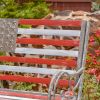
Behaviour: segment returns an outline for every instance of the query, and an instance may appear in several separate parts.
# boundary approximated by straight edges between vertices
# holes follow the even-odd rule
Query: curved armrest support
[[[73,76],[77,77],[78,76],[81,74],[82,74],[82,73],[84,69],[85,68],[82,68],[77,71],[71,74],[70,75],[67,71],[63,71],[62,69],[62,71],[58,71],[53,77],[50,83],[48,94],[48,100],[52,100],[52,98],[55,98],[55,94],[57,85],[59,80],[62,76],[66,74],[68,78],[72,77]],[[73,91],[78,87],[81,80],[81,76],[80,75],[79,81],[78,81],[73,89]],[[70,89],[72,88],[71,85],[70,81],[71,82],[69,79],[68,81]]]

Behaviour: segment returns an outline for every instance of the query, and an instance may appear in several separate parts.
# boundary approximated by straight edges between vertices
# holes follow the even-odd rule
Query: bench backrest
[[[37,19],[20,19],[19,21],[19,25],[30,25],[35,28],[19,28],[18,31],[18,35],[29,35],[29,37],[23,38],[18,37],[16,41],[17,44],[24,44],[24,45],[28,44],[32,44],[31,47],[16,47],[15,54],[14,56],[0,56],[0,61],[7,62],[13,62],[15,66],[0,65],[0,71],[7,72],[5,71],[15,72],[28,73],[42,74],[51,75],[55,73],[56,71],[54,67],[50,68],[50,66],[55,65],[59,66],[57,68],[57,69],[62,70],[64,66],[64,69],[74,69],[78,70],[79,69],[85,65],[86,53],[86,49],[88,41],[89,29],[88,31],[89,25],[90,24],[86,21],[82,21],[66,20],[57,20]],[[20,81],[26,82],[39,83],[48,84],[50,83],[50,79],[46,78],[27,77],[16,75],[9,75],[4,74],[0,75],[0,80],[4,80],[17,81],[22,82]],[[38,24],[40,27],[40,25],[49,26],[47,27],[51,29],[39,29],[39,26],[37,29]],[[34,66],[34,63],[36,67],[35,66],[33,70],[33,67],[21,66],[23,63],[27,63],[27,65],[30,64]],[[61,80],[59,84],[63,86],[66,86],[65,80]],[[74,27],[74,29],[79,29],[77,30],[71,30],[67,29],[70,27]],[[77,46],[79,46],[79,50],[75,50],[72,48]],[[52,36],[52,38],[51,39],[45,38],[48,36]],[[52,46],[51,48],[49,47],[45,48],[46,45]],[[61,26],[65,29],[59,29],[58,26],[61,27]],[[41,66],[43,67],[42,69],[40,65],[50,65],[48,66]],[[42,45],[42,48],[38,47],[37,45]],[[17,66],[16,63],[20,63],[20,65],[20,66]],[[39,67],[37,71],[37,66],[38,66],[39,64]],[[62,39],[58,38],[61,37],[62,37]],[[25,54],[27,54],[26,58],[25,55]],[[63,49],[61,48],[66,47]],[[37,37],[34,36],[36,35]],[[43,36],[45,37],[40,37]],[[54,49],[52,48],[55,47]],[[61,49],[56,49],[59,48]],[[38,65],[36,66],[37,63]],[[35,44],[35,48],[34,46]]]

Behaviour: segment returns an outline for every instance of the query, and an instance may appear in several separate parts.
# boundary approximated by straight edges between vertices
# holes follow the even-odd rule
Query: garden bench
[[[1,81],[5,81],[9,83],[9,81],[23,82],[27,82],[35,84],[45,84],[49,87],[48,89],[48,93],[38,92],[33,92],[33,90],[29,91],[17,90],[10,89],[3,86],[0,90],[0,98],[2,98],[5,100],[56,100],[81,100],[82,88],[83,73],[85,64],[86,54],[86,48],[88,43],[89,31],[89,22],[87,21],[73,20],[58,20],[38,19],[21,19],[18,21],[19,25],[32,25],[33,28],[18,28],[18,35],[33,35],[33,37],[19,38],[17,38],[16,43],[18,44],[22,44],[26,45],[31,43],[33,47],[16,47],[14,54],[16,55],[12,56],[10,55],[0,56],[0,62],[10,62],[15,64],[11,65],[0,65],[0,72],[1,70],[0,79]],[[34,48],[34,45],[50,45],[59,47],[63,46],[68,49],[57,48],[59,49],[47,48]],[[35,26],[42,25],[51,27],[53,29],[40,29]],[[46,39],[46,36],[53,36],[57,37],[57,39]],[[56,89],[61,86],[62,90],[58,93],[56,93]],[[77,50],[67,48],[68,47],[72,48],[76,46],[80,48]],[[57,29],[57,26],[62,26],[66,28],[64,29]],[[68,36],[68,40],[66,39],[58,39],[62,36],[63,38]],[[51,68],[52,66],[53,65],[58,65],[57,69],[55,68]],[[76,30],[66,29],[70,27],[74,27],[75,29]],[[28,66],[28,64],[32,64],[37,66]],[[75,40],[71,40],[69,37],[74,38],[75,38]],[[63,86],[68,88],[64,90],[63,91]],[[75,91],[77,88],[79,92],[75,93]],[[21,63],[19,67],[16,63]],[[23,54],[27,54],[29,56],[24,56]],[[45,38],[41,38],[41,36],[45,36]],[[23,63],[27,63],[25,67]],[[34,38],[35,35],[39,35],[38,36]],[[44,74],[47,77],[43,77]],[[48,66],[43,66],[45,65],[50,65]],[[35,57],[33,56],[38,55]],[[65,77],[66,75],[67,79]]]

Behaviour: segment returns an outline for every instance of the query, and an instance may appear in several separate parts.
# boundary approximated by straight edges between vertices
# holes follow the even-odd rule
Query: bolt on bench
[[[12,51],[8,57],[8,55],[4,56],[0,56],[0,62],[8,62],[15,63],[12,65],[0,65],[0,72],[1,70],[0,79],[2,84],[3,84],[1,88],[0,89],[0,98],[2,98],[5,100],[81,100],[82,88],[83,73],[85,64],[86,55],[89,33],[89,22],[85,21],[69,20],[57,20],[37,19],[21,19],[18,21],[19,25],[30,25],[35,28],[18,28],[18,36],[23,35],[29,35],[29,37],[25,37],[27,38],[22,37],[20,38],[18,37],[16,41],[17,44],[20,44],[20,46],[16,47],[13,57],[12,55]],[[4,87],[4,82],[8,82],[9,84],[9,81],[14,82],[28,82],[34,84],[46,84],[48,87],[48,93],[38,92],[34,92],[33,93],[34,89],[30,91],[16,90],[11,89],[5,86]],[[52,46],[59,47],[55,49],[53,48],[39,48],[35,46],[37,45],[48,46]],[[52,28],[49,29],[45,29],[47,28],[42,29],[35,27],[39,25],[41,25],[47,26]],[[77,29],[79,30],[70,30],[65,27],[76,27],[74,28],[81,27]],[[57,29],[57,26],[61,26],[66,28],[64,29]],[[78,46],[77,47],[79,46],[78,50],[70,49],[71,48]],[[27,46],[28,47],[24,46],[24,48],[21,44],[25,45],[29,45],[29,44],[33,45],[31,47]],[[61,87],[59,91],[59,93],[57,93],[57,88],[58,88]],[[50,39],[46,38],[48,36],[52,36],[52,38]],[[55,64],[57,68],[51,66]],[[71,39],[72,37],[76,39],[72,40]],[[18,66],[17,62],[21,64]],[[65,49],[61,48],[65,46]],[[35,34],[37,37],[34,38]],[[30,34],[32,36],[34,37],[30,37]],[[33,66],[28,66],[29,64]],[[47,77],[42,77],[44,75]],[[63,37],[62,39],[59,37]],[[25,66],[23,65],[25,62]],[[43,35],[45,38],[42,37]],[[27,56],[24,55],[26,54]]]

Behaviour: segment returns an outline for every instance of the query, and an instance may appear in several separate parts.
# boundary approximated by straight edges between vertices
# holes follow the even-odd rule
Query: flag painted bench
[[[71,20],[57,20],[37,19],[20,19],[18,22],[20,27],[20,25],[30,25],[31,27],[32,28],[18,28],[18,38],[16,40],[16,44],[18,44],[21,46],[16,46],[15,52],[13,53],[9,53],[9,55],[1,56],[0,57],[0,62],[8,62],[12,64],[10,65],[2,64],[0,65],[0,69],[1,73],[0,74],[0,78],[2,86],[0,89],[0,98],[2,98],[5,100],[57,100],[81,100],[82,88],[83,73],[85,64],[86,55],[89,33],[89,22],[85,21]],[[44,93],[44,92],[37,91],[37,92],[32,89],[31,91],[15,90],[11,89],[10,86],[10,82],[8,81],[15,82],[28,82],[34,84],[44,84],[48,87],[48,91]],[[40,28],[36,26],[47,26],[51,28]],[[60,26],[64,27],[64,29],[60,29],[56,27]],[[59,88],[60,86],[60,91],[61,92],[57,93],[57,88]],[[8,82],[7,83],[8,86],[4,86],[4,82]],[[30,37],[19,37],[21,35],[25,36],[26,35]],[[72,48],[77,47],[79,48],[77,50]],[[45,37],[50,37],[48,36],[52,36],[50,39]],[[75,29],[72,28],[68,29],[70,27],[74,27]],[[43,45],[39,47],[38,48],[39,45]],[[78,90],[77,92],[76,94],[76,90]],[[28,46],[31,45],[30,47]],[[26,54],[27,56],[24,55]],[[45,77],[42,76],[44,75]],[[62,88],[67,88],[65,89]]]

